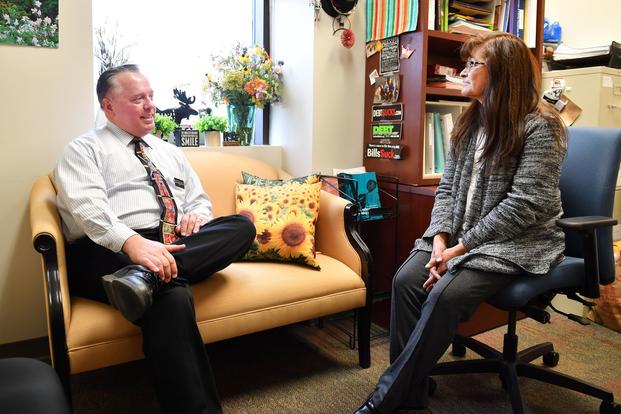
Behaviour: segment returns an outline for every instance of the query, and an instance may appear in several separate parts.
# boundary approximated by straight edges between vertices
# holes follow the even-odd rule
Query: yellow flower
[[[314,232],[312,228],[313,224],[308,221],[303,215],[292,213],[286,216],[273,227],[273,234],[274,244],[280,255],[284,257],[297,257],[303,255],[307,255],[310,251],[313,257],[315,256],[314,247],[314,242],[313,237],[309,235]]]
[[[246,217],[250,220],[256,225],[257,222],[263,218],[263,209],[259,205],[259,203],[254,203],[249,200],[242,200],[237,204],[236,209],[236,213],[242,215]],[[239,194],[238,199],[239,201]]]
[[[279,215],[280,214],[280,210],[279,205],[275,203],[268,202],[263,204],[263,212],[265,220],[266,220],[271,223],[275,221]]]

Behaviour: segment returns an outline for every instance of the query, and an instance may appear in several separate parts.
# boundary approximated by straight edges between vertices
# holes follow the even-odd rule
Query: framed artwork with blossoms
[[[59,38],[58,13],[58,0],[2,0],[0,3],[0,44],[12,44],[37,47],[58,48]]]

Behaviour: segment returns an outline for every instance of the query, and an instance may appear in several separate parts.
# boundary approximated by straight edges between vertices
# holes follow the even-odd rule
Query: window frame
[[[271,45],[270,28],[270,0],[253,0],[253,44],[261,44],[266,51],[271,57],[270,43]],[[255,119],[255,126],[253,143],[260,145],[269,145],[270,119],[270,105],[268,104],[262,109],[257,109],[257,113]]]

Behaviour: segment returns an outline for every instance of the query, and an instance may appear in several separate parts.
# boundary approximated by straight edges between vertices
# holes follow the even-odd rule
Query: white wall
[[[617,0],[598,0],[594,1],[574,0],[545,0],[545,16],[551,21],[559,21],[562,28],[562,41],[570,47],[583,47],[609,45],[613,39],[621,43],[621,24],[619,24],[619,14],[621,10],[621,3]]]
[[[312,170],[312,161],[311,157],[313,130],[312,118],[313,98],[313,13],[307,1],[271,0],[271,58],[284,61],[284,84],[283,102],[271,107],[270,144],[283,146],[283,169],[294,175],[309,174]]]
[[[64,0],[59,2],[60,44],[58,50],[0,44],[0,138],[2,145],[2,161],[0,165],[0,189],[4,202],[0,204],[3,229],[0,239],[0,344],[44,336],[47,332],[44,314],[44,302],[39,256],[33,249],[30,234],[28,203],[30,188],[36,177],[48,173],[53,167],[65,143],[78,134],[93,125],[93,100],[91,14],[90,0]]]
[[[362,165],[362,152],[365,54],[364,47],[364,4],[360,1],[350,18],[357,42],[352,49],[345,49],[340,42],[340,32],[332,36],[332,18],[321,10],[319,22],[314,22],[314,13],[308,1],[272,0],[272,58],[284,60],[285,83],[284,102],[272,108],[270,139],[271,144],[283,145],[283,169],[294,175],[300,175],[316,172],[331,174],[334,167],[344,168]]]
[[[362,165],[364,114],[364,91],[366,54],[365,49],[365,14],[364,1],[360,1],[350,16],[351,27],[355,35],[355,45],[350,49],[343,47],[340,41],[341,31],[333,35],[332,18],[326,14],[322,13],[321,19],[315,30],[314,63],[315,78],[313,99],[313,172],[321,172],[325,174],[332,174],[332,168],[348,168]]]

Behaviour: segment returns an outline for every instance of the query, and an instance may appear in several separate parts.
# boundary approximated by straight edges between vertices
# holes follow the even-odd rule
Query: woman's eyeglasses
[[[481,65],[485,65],[485,62],[476,61],[473,59],[468,59],[465,64],[465,70],[468,72]]]

